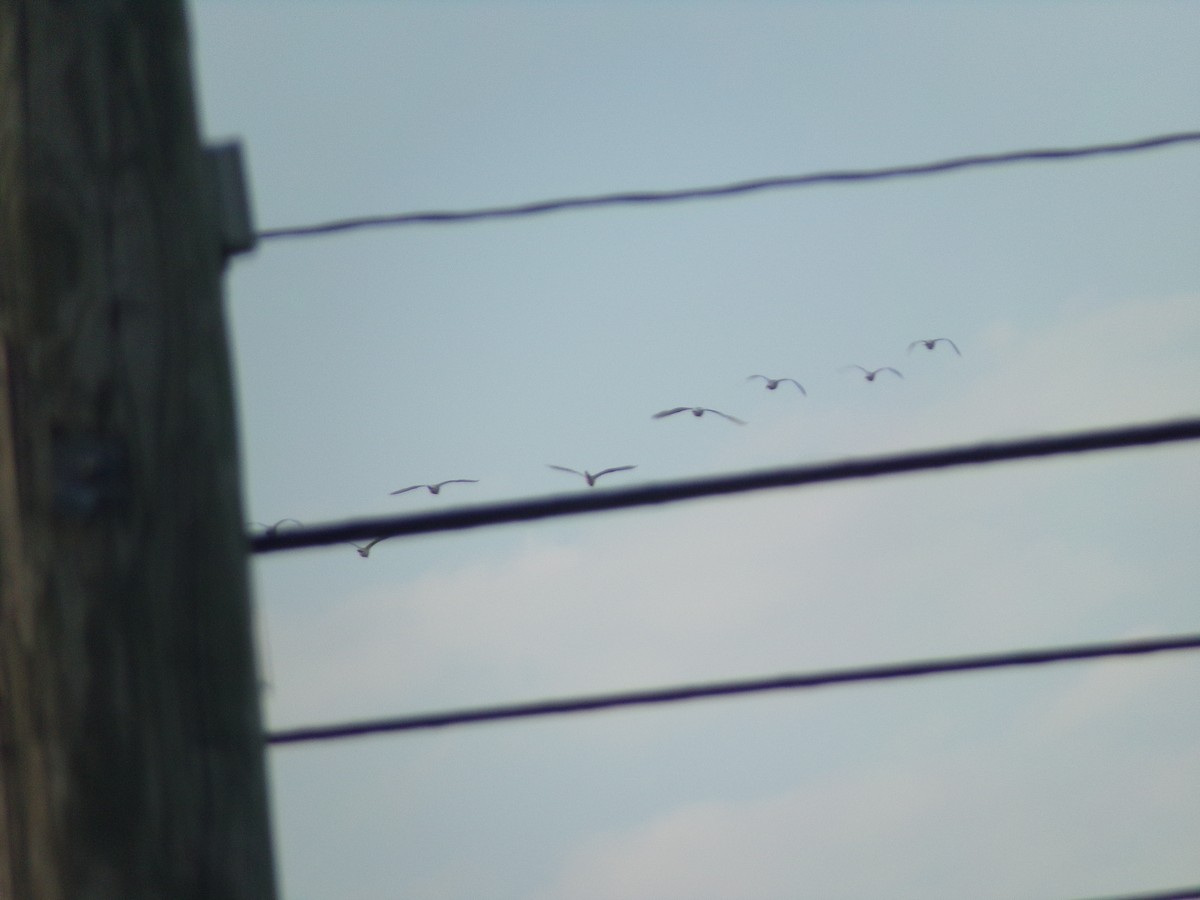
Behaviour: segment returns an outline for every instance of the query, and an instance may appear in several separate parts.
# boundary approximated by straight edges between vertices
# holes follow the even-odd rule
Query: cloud
[[[1194,622],[1195,555],[1186,551],[1200,478],[1184,452],[1144,450],[703,501],[530,527],[467,564],[418,542],[369,560],[374,583],[272,619],[273,721],[280,725],[699,680],[1145,634]],[[453,765],[431,740],[418,762],[378,763],[397,785],[428,785],[429,797],[394,796],[388,809],[370,810],[381,790],[365,787],[353,814],[383,829],[401,805],[419,822],[456,829],[435,786],[452,785],[493,772],[488,803],[503,811],[504,854],[478,856],[469,873],[431,866],[419,876],[428,895],[464,896],[496,866],[517,869],[549,899],[657,898],[892,897],[1087,896],[1187,882],[1200,832],[1200,772],[1195,765],[1186,664],[1139,660],[876,687],[830,689],[789,723],[677,728],[632,713],[587,719],[594,773],[580,763],[569,813],[539,812],[527,759],[533,746],[545,760],[577,726],[542,726],[526,742],[479,733],[491,771],[465,751]],[[964,345],[960,383],[939,389],[944,372],[917,372],[904,383],[937,399],[894,410],[871,394],[871,421],[854,425],[852,411],[820,408],[797,421],[758,419],[715,453],[732,468],[771,460],[805,428],[833,424],[822,448],[835,454],[1148,419],[1195,408],[1194,351],[1200,332],[1200,303],[1184,298],[1085,309],[1039,336],[1002,326]],[[687,722],[725,721],[712,704]],[[745,766],[769,768],[747,789]],[[683,789],[671,786],[676,771],[691,773]]]
[[[1079,525],[1078,515],[1109,513],[1096,491],[1111,470],[1124,496],[1161,496],[1158,487],[1192,471],[1180,462],[1154,466],[1146,449],[1140,457],[1090,457],[1086,468],[1061,459],[728,498],[527,529],[511,551],[449,570],[433,568],[346,596],[322,610],[288,617],[273,625],[272,652],[280,690],[271,699],[276,721],[443,703],[474,702],[860,662],[1107,635],[1131,624],[1116,608],[1152,581],[1160,592],[1170,573],[1148,572],[1116,535]],[[1113,353],[1139,354],[1117,390],[1105,390],[1076,418],[1112,422],[1180,408],[1194,389],[1184,375],[1188,334],[1200,337],[1200,302],[1168,300],[1107,308],[1025,341],[1001,334],[992,350],[1000,369],[972,383],[967,397],[955,398],[903,425],[910,446],[923,427],[950,418],[976,432],[1015,419],[1016,395],[1025,425],[1058,417]],[[1033,375],[1054,356],[1066,372],[1036,391]],[[1124,519],[1150,513],[1126,508]],[[1186,502],[1162,514],[1183,514]],[[395,564],[381,556],[372,566]]]
[[[1194,880],[1194,848],[1200,837],[1200,773],[1195,763],[1196,722],[1182,734],[1169,728],[1172,713],[1157,702],[1166,694],[1177,704],[1187,691],[1159,677],[1137,678],[1108,707],[1108,734],[1073,737],[1056,727],[1053,743],[1042,730],[1023,731],[995,716],[989,732],[950,747],[931,741],[900,752],[894,747],[871,762],[817,777],[797,770],[794,783],[770,795],[744,799],[706,800],[683,804],[620,829],[581,837],[536,897],[581,900],[788,898],[792,897],[853,898],[1064,897],[1151,889]],[[1131,702],[1160,706],[1146,722],[1159,738],[1143,747],[1121,729],[1121,714]],[[1074,682],[1040,691],[1034,702],[1045,709],[1072,704],[1080,685]]]

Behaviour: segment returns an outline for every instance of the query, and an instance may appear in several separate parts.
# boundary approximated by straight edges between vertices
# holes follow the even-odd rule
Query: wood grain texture
[[[275,897],[267,815],[262,733],[253,650],[229,365],[221,298],[221,248],[196,129],[186,26],[179,0],[0,0],[0,481],[0,897],[48,900],[161,900],[167,898],[258,900]]]

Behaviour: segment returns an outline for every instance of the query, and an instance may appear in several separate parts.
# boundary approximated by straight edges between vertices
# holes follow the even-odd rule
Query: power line
[[[405,535],[414,535],[657,504],[756,490],[796,486],[967,465],[982,464],[1053,455],[1115,449],[1200,438],[1200,417],[1181,420],[1074,433],[1056,436],[1024,438],[995,443],[955,447],[718,476],[553,497],[522,500],[425,513],[363,519],[258,534],[248,539],[253,552],[261,553]]]
[[[1200,885],[1190,887],[1178,888],[1155,892],[1132,894],[1114,895],[1102,897],[1086,898],[1086,900],[1195,900],[1200,897]]]
[[[417,224],[440,224],[488,219],[521,217],[577,208],[684,201],[742,194],[771,189],[797,188],[820,184],[870,181],[927,175],[967,168],[1039,161],[1055,161],[1149,150],[1176,144],[1200,141],[1200,132],[1182,132],[1122,142],[1069,148],[1050,148],[965,156],[931,162],[872,169],[838,170],[800,175],[768,177],[708,187],[653,191],[638,191],[545,200],[516,205],[454,211],[429,211],[349,218],[317,224],[262,230],[257,236],[263,240],[334,233],[360,228]]]
[[[1001,653],[876,665],[613,693],[554,699],[337,724],[290,728],[267,734],[268,744],[286,744],[339,739],[377,734],[428,729],[492,721],[566,714],[627,706],[669,703],[706,698],[782,690],[808,689],[827,685],[898,679],[977,670],[1016,667],[1117,656],[1200,649],[1200,633],[1164,637],[1039,649],[1026,649]]]

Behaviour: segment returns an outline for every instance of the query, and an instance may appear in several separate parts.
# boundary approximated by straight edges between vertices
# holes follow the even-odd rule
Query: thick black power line
[[[1116,143],[1068,148],[1037,149],[966,156],[931,162],[872,169],[839,170],[799,175],[769,177],[707,187],[653,191],[637,191],[546,200],[515,205],[456,211],[431,211],[357,217],[316,224],[263,230],[257,235],[261,240],[326,234],[369,227],[448,223],[528,216],[575,208],[669,202],[720,197],[774,189],[794,188],[822,184],[859,182],[927,175],[967,168],[1039,161],[1053,161],[1140,151],[1200,140],[1200,132],[1182,132]]]
[[[260,553],[398,536],[422,534],[641,506],[764,489],[787,487],[960,466],[1198,439],[1200,435],[1200,417],[1158,423],[906,453],[639,486],[459,508],[446,511],[364,519],[263,533],[248,538],[252,551]]]
[[[668,703],[714,697],[810,688],[834,684],[899,679],[977,670],[1016,667],[1117,656],[1200,649],[1200,633],[1153,638],[1039,649],[1025,649],[1002,653],[885,664],[811,672],[536,701],[355,722],[284,729],[267,734],[268,743],[277,745],[358,737],[375,734],[428,729],[492,721],[566,714],[629,706]]]

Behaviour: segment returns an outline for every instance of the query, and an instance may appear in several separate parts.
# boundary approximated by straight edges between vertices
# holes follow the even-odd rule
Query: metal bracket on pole
[[[246,172],[241,146],[237,141],[206,147],[204,151],[209,166],[211,180],[216,192],[218,223],[222,253],[227,262],[230,256],[251,251],[256,243],[256,233],[253,223],[248,190]]]

